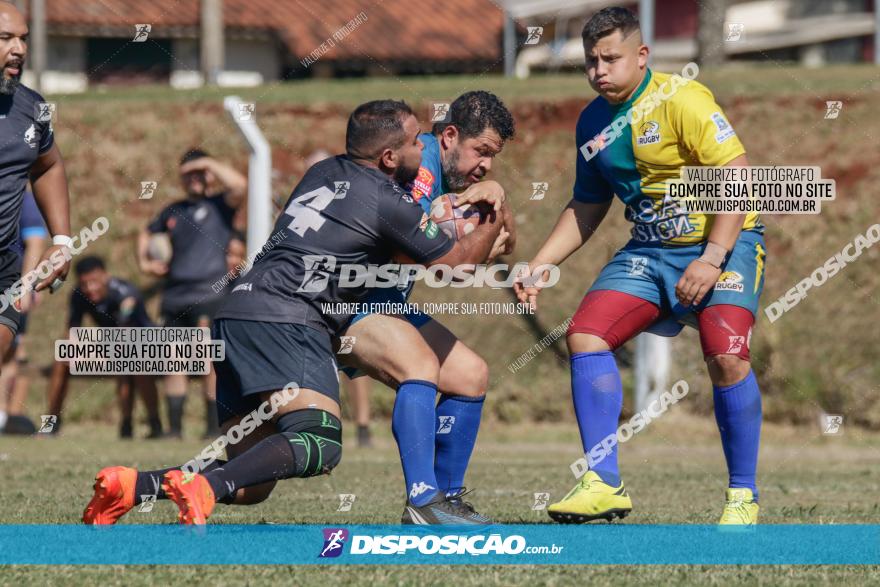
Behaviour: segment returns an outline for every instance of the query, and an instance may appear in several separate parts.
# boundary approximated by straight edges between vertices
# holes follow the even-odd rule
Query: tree
[[[698,1],[699,8],[697,42],[698,49],[697,62],[702,66],[717,66],[723,64],[725,60],[725,43],[726,31],[724,26],[727,4],[727,0],[702,0]]]

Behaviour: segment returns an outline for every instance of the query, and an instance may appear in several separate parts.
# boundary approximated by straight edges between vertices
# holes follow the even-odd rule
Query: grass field
[[[572,568],[535,566],[528,568],[443,567],[307,569],[278,567],[194,568],[161,567],[138,572],[128,567],[122,576],[118,568],[16,568],[0,573],[0,583],[138,584],[181,581],[205,584],[275,581],[297,585],[322,584],[329,580],[353,584],[447,584],[453,575],[458,585],[513,584],[569,584],[589,581],[601,585],[646,582],[665,584],[728,584],[736,582],[787,585],[819,584],[835,578],[867,585],[880,569],[849,567],[633,567],[621,569],[601,566]],[[763,524],[831,524],[880,523],[880,479],[876,474],[880,461],[880,435],[847,428],[841,436],[823,436],[817,428],[765,425],[759,471]],[[0,472],[4,480],[0,524],[76,524],[90,493],[91,478],[98,469],[109,464],[132,464],[144,469],[182,462],[202,449],[203,440],[118,442],[109,427],[95,428],[73,425],[58,439],[0,439]],[[727,475],[713,419],[693,417],[677,406],[621,449],[621,468],[635,507],[626,524],[713,524],[719,514]],[[377,446],[372,449],[346,448],[342,464],[328,477],[282,482],[268,501],[253,507],[219,506],[211,522],[236,524],[269,523],[397,523],[402,507],[402,480],[396,450],[385,423],[377,423]],[[490,427],[482,431],[467,483],[476,490],[473,503],[501,523],[548,523],[547,514],[530,510],[535,492],[549,492],[557,500],[575,481],[567,467],[579,454],[575,426]],[[129,512],[123,523],[169,524],[175,521],[173,504],[161,501],[151,513]],[[351,513],[337,513],[339,493],[354,493],[357,497]],[[349,448],[354,446],[352,429],[345,433]]]

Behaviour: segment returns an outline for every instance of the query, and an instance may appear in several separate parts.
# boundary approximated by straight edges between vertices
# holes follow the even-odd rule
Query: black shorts
[[[10,250],[0,252],[0,294],[3,298],[5,307],[0,312],[0,323],[10,329],[15,336],[20,328],[21,320],[21,315],[7,294],[12,285],[21,278],[21,258],[16,251]]]
[[[214,364],[217,376],[216,399],[219,422],[246,415],[261,404],[259,393],[280,390],[292,383],[301,388],[315,390],[339,403],[339,386],[337,366],[328,334],[304,325],[241,320],[224,318],[216,321],[212,329],[212,339],[225,342],[225,359]]]
[[[162,310],[163,327],[184,327],[191,328],[200,326],[200,322],[206,321],[209,327],[214,316],[222,303],[222,298],[213,298],[199,303],[186,306],[175,307],[173,306],[166,307],[163,303]]]

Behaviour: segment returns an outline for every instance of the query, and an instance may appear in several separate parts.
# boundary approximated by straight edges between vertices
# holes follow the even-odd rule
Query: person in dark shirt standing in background
[[[109,275],[102,259],[95,256],[85,256],[76,263],[75,269],[78,279],[78,288],[71,294],[68,328],[81,327],[85,316],[89,316],[97,327],[150,327],[155,325],[148,315],[140,292],[133,284]],[[120,438],[133,438],[133,425],[134,389],[139,391],[147,411],[150,428],[149,438],[161,438],[162,428],[158,408],[158,396],[154,375],[139,375],[135,376],[117,376],[117,391],[121,415],[120,426]],[[70,374],[68,362],[55,361],[49,385],[49,413],[60,415],[67,391]],[[57,434],[61,421],[59,417],[52,432]]]
[[[226,249],[233,230],[234,216],[245,200],[247,189],[247,178],[230,166],[213,159],[205,150],[191,149],[181,159],[179,172],[186,198],[168,205],[141,233],[138,242],[138,262],[142,271],[165,278],[161,308],[163,324],[167,327],[209,327],[223,292],[215,292],[213,286],[227,274]],[[180,437],[182,433],[182,418],[187,388],[187,374],[174,374],[166,377],[165,392],[168,409],[170,435]],[[211,374],[203,378],[207,425],[206,436],[216,435],[219,431],[216,417],[215,396],[216,376],[212,369]],[[151,235],[166,233],[170,239],[172,253],[168,265],[150,258],[148,254]],[[210,191],[216,182],[223,188],[214,194]]]

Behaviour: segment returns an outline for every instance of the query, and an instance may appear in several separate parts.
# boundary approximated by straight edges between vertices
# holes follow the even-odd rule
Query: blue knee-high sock
[[[616,434],[623,401],[622,385],[619,372],[613,353],[609,351],[588,353],[577,353],[571,356],[571,381],[573,401],[585,455],[590,467],[608,484],[616,487],[620,483],[618,465]],[[596,446],[601,447],[605,438],[615,437],[614,443],[600,461],[596,462],[591,456],[597,454]],[[610,446],[607,440],[605,446]]]
[[[436,433],[434,471],[441,490],[448,491],[463,487],[465,475],[478,433],[485,396],[476,398],[447,395],[443,394],[436,407],[435,429]]]
[[[751,489],[756,501],[758,496],[756,485],[756,473],[762,415],[761,396],[754,373],[750,371],[747,377],[734,385],[723,387],[713,386],[715,418],[719,428],[723,448],[729,472],[729,488],[745,487]]]
[[[434,473],[435,427],[435,400],[437,392],[437,384],[420,380],[406,380],[399,385],[392,414],[392,431],[397,442],[409,499],[416,506],[424,505],[437,494],[439,485]]]

